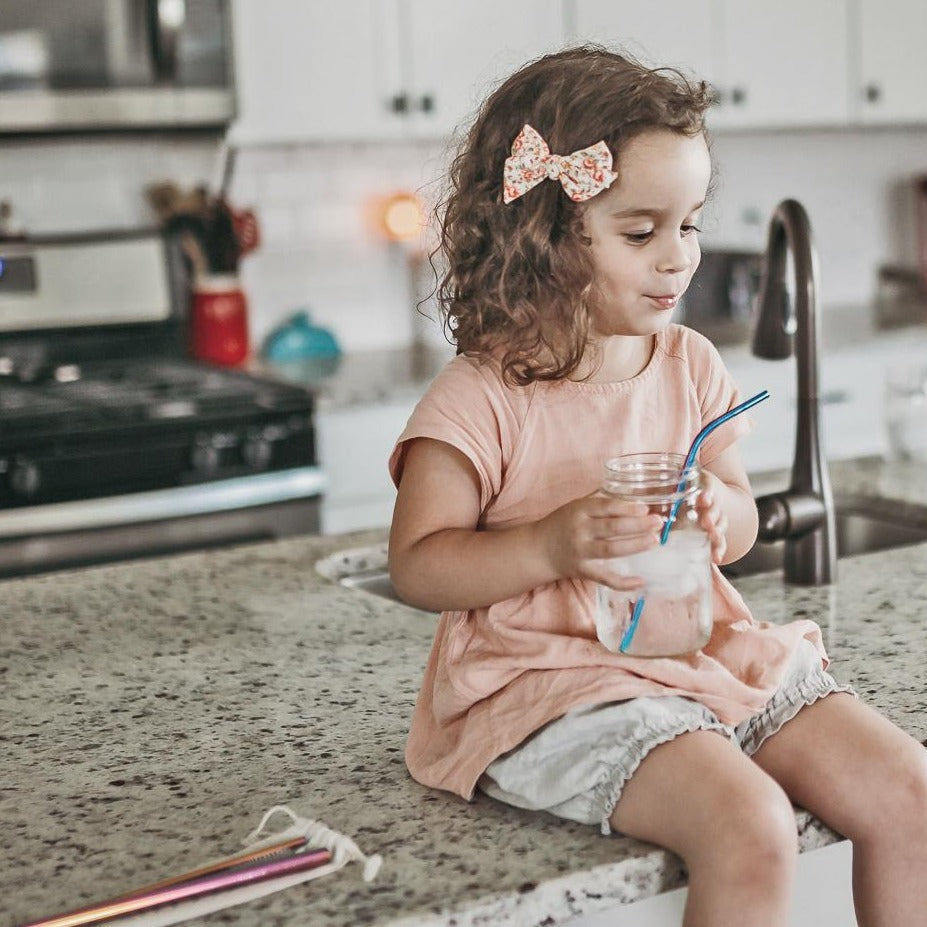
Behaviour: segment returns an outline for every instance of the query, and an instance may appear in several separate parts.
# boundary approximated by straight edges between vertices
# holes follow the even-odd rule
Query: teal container
[[[341,356],[341,350],[334,336],[329,330],[314,325],[307,311],[301,310],[269,334],[264,342],[263,353],[265,358],[276,363],[285,363],[316,358],[335,358]]]

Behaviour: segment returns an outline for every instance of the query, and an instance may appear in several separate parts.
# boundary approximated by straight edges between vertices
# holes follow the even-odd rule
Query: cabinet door
[[[479,104],[496,83],[532,58],[561,47],[564,33],[561,0],[473,0],[451,3],[428,0],[403,0],[404,21],[402,29],[409,41],[403,62],[410,108],[410,132],[418,137],[442,137],[471,123]]]
[[[316,140],[359,140],[395,137],[403,132],[403,122],[391,109],[391,101],[402,92],[399,64],[399,20],[395,0],[234,0],[232,9],[239,116],[231,131],[232,139],[242,144]]]
[[[859,71],[854,83],[855,112],[861,122],[876,124],[911,122],[924,122],[927,118],[927,55],[924,48],[927,43],[927,4],[922,0],[857,0],[858,21],[855,25]]]
[[[316,433],[320,463],[328,479],[328,486],[322,500],[322,531],[326,534],[386,526],[390,523],[396,492],[388,472],[388,459],[396,440],[403,430],[417,402],[417,397],[408,397],[350,407],[331,409],[319,408],[316,418]]]
[[[712,0],[665,0],[659,3],[647,0],[570,0],[573,39],[599,43],[626,53],[649,66],[672,66],[683,70],[688,76],[713,82],[715,77],[715,65],[712,47]]]
[[[777,0],[775,4],[745,3],[741,0],[713,0],[717,5],[717,49],[722,95],[717,124],[739,128],[844,125],[849,119],[848,86],[848,16],[846,0]]]

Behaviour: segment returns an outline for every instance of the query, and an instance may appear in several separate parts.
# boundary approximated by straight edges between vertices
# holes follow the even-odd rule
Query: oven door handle
[[[96,498],[13,509],[0,512],[0,538],[26,537],[118,525],[127,525],[194,515],[200,515],[321,496],[328,484],[324,473],[319,467],[303,467],[192,485],[117,496]]]

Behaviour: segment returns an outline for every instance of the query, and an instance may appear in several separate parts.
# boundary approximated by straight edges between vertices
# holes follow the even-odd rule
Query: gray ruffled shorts
[[[831,693],[853,689],[841,685],[822,668],[819,653],[809,641],[801,641],[783,682],[761,711],[734,727],[721,722],[713,712],[689,698],[679,696],[647,697],[579,707],[539,729],[517,747],[493,761],[478,781],[478,787],[491,797],[520,808],[545,811],[579,823],[600,825],[603,834],[611,833],[608,821],[625,785],[651,749],[689,731],[716,730],[736,743],[748,757],[757,751],[761,745],[804,707]]]

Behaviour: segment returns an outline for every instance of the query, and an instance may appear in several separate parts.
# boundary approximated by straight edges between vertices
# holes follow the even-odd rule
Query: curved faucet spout
[[[819,381],[819,341],[817,319],[817,295],[818,265],[808,216],[801,203],[789,198],[778,205],[771,217],[752,344],[753,354],[769,359],[784,359],[796,355],[797,385],[796,439],[789,490],[757,499],[760,518],[759,538],[764,542],[786,538],[785,580],[792,583],[818,585],[836,580],[836,554],[833,498],[821,440]],[[786,277],[789,254],[793,271],[794,308],[790,306]]]

